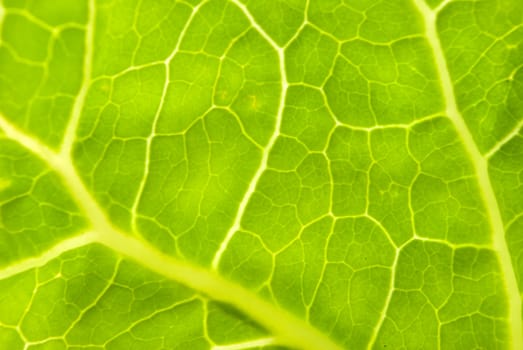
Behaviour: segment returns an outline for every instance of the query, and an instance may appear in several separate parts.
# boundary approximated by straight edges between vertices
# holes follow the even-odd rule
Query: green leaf
[[[522,349],[523,220],[523,2],[516,0],[271,0],[77,0],[0,0],[0,350],[121,349],[322,349]]]

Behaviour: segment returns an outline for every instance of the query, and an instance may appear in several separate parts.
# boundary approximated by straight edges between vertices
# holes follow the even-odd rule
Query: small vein
[[[18,261],[4,268],[0,269],[0,280],[5,279],[24,272],[43,266],[66,252],[82,247],[83,247],[96,242],[96,233],[89,231],[66,239],[51,247],[42,254],[38,256]]]
[[[43,144],[37,139],[27,135],[12,124],[0,113],[0,130],[3,131],[8,139],[12,140],[31,152],[45,162],[62,178],[64,184],[69,190],[72,197],[90,220],[94,231],[99,232],[105,232],[114,230],[104,211],[100,207],[84,184],[77,172],[68,155],[62,153],[58,154]]]
[[[80,119],[85,103],[90,84],[92,69],[94,46],[95,18],[95,0],[88,0],[88,20],[85,29],[85,36],[83,72],[82,82],[77,96],[74,102],[72,111],[60,148],[60,153],[66,156],[70,156],[75,138]]]
[[[438,6],[434,8],[434,12],[438,13],[440,12],[450,4],[453,0],[443,0]]]
[[[47,160],[48,163],[53,164],[59,161],[59,155],[38,140],[27,135],[21,131],[15,126],[0,112],[0,130],[4,132],[3,136],[7,138],[16,142],[40,158]]]
[[[132,220],[132,229],[134,233],[138,233],[137,221],[138,215],[138,207],[149,175],[151,164],[150,166],[151,149],[152,141],[155,135],[159,117],[163,108],[170,82],[170,63],[179,51],[181,43],[186,33],[199,9],[206,2],[202,2],[193,8],[191,13],[180,34],[173,50],[163,63],[165,66],[165,78],[160,101],[153,120],[151,131],[147,137],[146,142],[144,173],[141,179],[135,199],[131,210]]]
[[[521,130],[523,127],[523,118],[506,136],[492,147],[489,151],[485,153],[484,157],[488,159],[489,159],[497,153],[502,147],[508,143],[519,134],[520,134]]]
[[[277,53],[278,57],[281,81],[281,94],[275,124],[275,129],[263,151],[259,166],[251,180],[247,189],[240,203],[232,224],[225,237],[214,256],[211,265],[212,269],[217,270],[219,266],[222,257],[234,235],[241,227],[241,221],[243,217],[250,199],[255,191],[258,183],[262,175],[267,168],[269,155],[271,150],[280,134],[283,113],[284,109],[287,90],[289,85],[285,71],[284,48],[280,47],[263,29],[256,21],[245,5],[236,0],[229,0],[233,3],[242,11],[249,21],[252,27],[257,30],[262,37],[272,46]]]
[[[256,339],[243,342],[225,345],[217,345],[213,346],[211,350],[239,350],[255,348],[265,346],[276,345],[276,339],[272,337],[266,337],[264,338]]]
[[[3,0],[0,0],[0,33],[3,27],[4,20],[6,11],[4,6],[3,4]]]
[[[86,188],[68,157],[60,156],[47,149],[37,141],[19,131],[3,118],[0,118],[0,127],[6,135],[23,146],[32,151],[56,171],[78,206],[82,209],[93,228],[88,240],[102,244],[119,254],[137,262],[145,268],[185,285],[208,296],[217,301],[228,304],[244,313],[251,319],[275,334],[281,344],[306,350],[340,350],[341,348],[323,333],[301,319],[265,300],[256,294],[240,285],[226,279],[215,272],[190,263],[176,259],[161,252],[146,241],[121,232],[114,227],[98,204]],[[56,254],[59,255],[60,249],[56,249]],[[70,240],[64,240],[59,246]],[[84,246],[87,242],[79,243]],[[73,250],[75,245],[70,245]],[[50,255],[48,259],[54,258]]]
[[[169,256],[159,251],[147,242],[138,238],[123,234],[113,230],[104,232],[96,237],[98,242],[110,248],[121,255],[138,262],[145,268],[162,275],[172,280],[177,281],[195,290],[207,295],[216,301],[228,304],[237,309],[244,312],[253,320],[274,334],[279,344],[306,350],[320,349],[327,350],[341,350],[340,346],[335,343],[320,331],[287,311],[279,308],[241,286],[222,277],[215,272]]]
[[[127,333],[132,334],[132,330],[137,327],[146,322],[151,320],[158,315],[175,309],[181,306],[192,302],[199,299],[193,296],[189,298],[181,300],[167,306],[159,308],[138,319],[131,322],[128,327],[127,327],[113,335],[109,338],[105,340],[104,345],[103,343],[104,348],[111,348],[111,343],[123,335]]]

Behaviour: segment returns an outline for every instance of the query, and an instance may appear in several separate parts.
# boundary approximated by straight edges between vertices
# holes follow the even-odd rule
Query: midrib
[[[512,337],[512,348],[518,350],[523,349],[523,341],[521,315],[521,300],[514,268],[505,238],[505,231],[496,197],[488,173],[488,159],[482,155],[473,138],[458,108],[455,96],[454,89],[436,27],[437,13],[433,11],[425,4],[424,0],[413,0],[424,20],[427,40],[432,50],[446,105],[446,114],[453,123],[471,160],[477,176],[479,189],[486,209],[492,232],[493,246],[498,255],[509,301],[509,325]]]

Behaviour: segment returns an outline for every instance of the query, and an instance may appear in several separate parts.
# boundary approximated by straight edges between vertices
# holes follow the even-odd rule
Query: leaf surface
[[[295,0],[290,1],[212,0],[102,0],[62,1],[0,0],[0,349],[214,349],[523,349],[521,314],[523,231],[523,3],[516,0],[393,0],[389,1]]]

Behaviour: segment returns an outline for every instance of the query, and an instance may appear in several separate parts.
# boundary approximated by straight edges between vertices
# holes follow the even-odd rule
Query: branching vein
[[[165,70],[165,78],[160,101],[155,114],[150,132],[146,140],[146,146],[144,172],[139,186],[138,191],[131,210],[132,214],[132,226],[134,233],[138,233],[137,223],[138,213],[138,208],[150,171],[150,164],[152,141],[155,135],[157,124],[165,102],[170,82],[170,76],[171,72],[170,67],[171,62],[179,51],[181,43],[189,27],[198,11],[205,2],[203,2],[194,7],[180,34],[173,50],[164,62]]]
[[[61,178],[77,204],[90,222],[93,229],[87,241],[85,237],[70,241],[69,246],[74,249],[75,245],[84,245],[88,242],[97,242],[102,244],[123,256],[133,260],[148,269],[187,286],[208,296],[214,300],[231,305],[274,334],[278,344],[306,350],[340,350],[341,348],[321,332],[303,320],[272,304],[240,285],[221,277],[218,273],[166,255],[145,241],[121,232],[113,226],[83,183],[75,169],[67,157],[58,155],[47,149],[37,141],[24,134],[4,118],[0,118],[0,128],[7,136],[42,158]],[[50,260],[55,256],[66,249],[68,245],[62,246],[51,251],[55,254],[46,255],[42,258],[38,258],[33,262],[11,267],[9,271],[23,270],[32,264],[36,266],[46,259]],[[16,272],[5,272],[12,274]]]
[[[72,111],[60,149],[61,154],[68,156],[71,154],[72,147],[75,139],[78,126],[89,88],[91,79],[92,71],[94,44],[95,20],[95,0],[88,0],[88,20],[86,24],[85,35],[83,74],[83,76],[79,92],[75,99]]]
[[[276,117],[275,128],[268,142],[263,151],[259,166],[251,180],[247,189],[240,203],[232,225],[228,231],[212,260],[212,268],[217,270],[221,259],[235,233],[240,229],[240,225],[249,201],[256,189],[258,183],[262,175],[267,168],[268,161],[270,152],[279,136],[288,86],[289,86],[285,70],[284,49],[278,46],[276,42],[260,27],[245,5],[236,0],[230,0],[237,6],[238,6],[250,22],[251,26],[257,30],[260,34],[274,49],[277,53],[278,57],[281,81],[281,94],[277,113]]]
[[[446,105],[446,114],[452,122],[459,135],[475,169],[479,187],[491,227],[493,243],[493,248],[497,251],[503,276],[505,280],[509,309],[509,321],[514,349],[523,349],[523,344],[521,314],[521,300],[516,279],[515,271],[505,237],[505,231],[498,204],[488,173],[488,161],[480,152],[466,123],[457,106],[453,85],[444,54],[438,35],[436,25],[437,13],[431,10],[423,0],[413,0],[423,18],[425,23],[426,36],[433,53]]]

